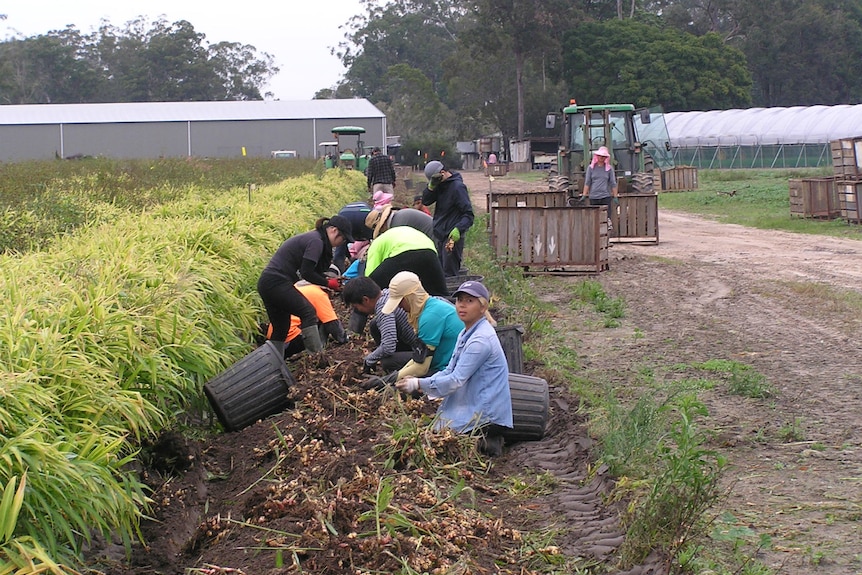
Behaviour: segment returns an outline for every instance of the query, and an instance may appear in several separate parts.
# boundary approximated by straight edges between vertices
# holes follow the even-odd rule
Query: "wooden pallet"
[[[659,240],[658,207],[658,194],[629,194],[620,196],[618,206],[612,210],[611,218],[613,226],[613,231],[610,235],[609,240],[614,243],[646,243],[657,244]]]
[[[830,142],[830,148],[832,156],[833,172],[836,179],[841,180],[856,180],[862,178],[862,138],[849,138],[836,140]]]
[[[661,174],[662,180],[661,191],[683,191],[694,190],[698,188],[698,183],[697,168],[685,166],[678,166],[667,170],[663,170]]]
[[[841,181],[836,184],[838,191],[838,195],[841,217],[849,223],[858,224],[862,223],[862,191],[862,181]]]
[[[608,238],[606,209],[602,206],[582,207],[498,207],[491,210],[491,241],[498,261],[505,266],[520,266],[529,274],[573,274],[596,273],[608,269]]]
[[[838,198],[838,193],[834,177],[823,178],[789,179],[789,200],[791,217],[802,217],[807,218],[830,219],[838,218],[841,214]]]

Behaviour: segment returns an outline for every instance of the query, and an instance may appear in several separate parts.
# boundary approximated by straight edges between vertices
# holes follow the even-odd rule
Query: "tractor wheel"
[[[550,175],[548,181],[548,188],[550,192],[566,192],[569,188],[570,183],[568,177],[564,175]]]
[[[636,194],[643,194],[645,195],[654,193],[653,178],[651,174],[645,172],[641,172],[632,175],[630,183],[631,193]]]

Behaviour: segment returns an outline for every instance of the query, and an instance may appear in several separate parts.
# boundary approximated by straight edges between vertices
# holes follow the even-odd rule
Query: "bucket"
[[[473,281],[482,282],[485,276],[477,275],[457,275],[455,276],[448,276],[445,278],[447,291],[451,295],[459,288],[461,284],[467,281]]]
[[[524,332],[524,328],[519,325],[514,325],[510,326],[498,326],[495,328],[500,342],[507,360],[508,368],[510,374],[522,374],[524,371],[524,358],[522,340]]]
[[[526,441],[534,441],[543,439],[547,423],[549,406],[549,390],[547,381],[541,378],[519,374],[509,374],[509,382],[513,414],[513,429],[503,434],[507,442]]]
[[[281,411],[287,407],[289,387],[295,382],[283,358],[271,342],[266,342],[204,385],[204,392],[222,426],[228,431],[237,431],[263,418]]]

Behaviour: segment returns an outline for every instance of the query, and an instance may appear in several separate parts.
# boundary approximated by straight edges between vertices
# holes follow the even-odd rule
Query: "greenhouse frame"
[[[692,166],[703,169],[778,168],[826,167],[832,165],[830,142],[839,139],[862,137],[862,105],[835,105],[837,106],[778,107],[666,113],[665,118],[670,138],[674,164],[678,166]]]

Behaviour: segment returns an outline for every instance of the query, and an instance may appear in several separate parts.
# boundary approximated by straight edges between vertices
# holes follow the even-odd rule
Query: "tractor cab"
[[[338,164],[338,141],[328,141],[319,143],[319,147],[321,150],[322,156],[324,160],[324,164],[326,169],[335,168]]]
[[[652,193],[653,168],[665,169],[673,166],[670,151],[670,141],[661,108],[636,110],[632,104],[577,105],[573,102],[562,110],[563,126],[557,161],[559,175],[571,193],[575,194],[582,190],[586,169],[592,159],[593,154],[601,145],[608,148],[622,194],[628,189],[634,193]],[[557,115],[549,114],[545,125],[553,129]]]
[[[343,126],[333,128],[332,131],[337,143],[338,153],[338,166],[347,169],[352,169],[364,171],[368,163],[368,156],[364,152],[364,144],[361,138],[365,132],[365,128],[356,126]]]

